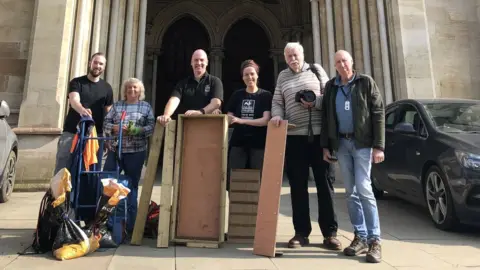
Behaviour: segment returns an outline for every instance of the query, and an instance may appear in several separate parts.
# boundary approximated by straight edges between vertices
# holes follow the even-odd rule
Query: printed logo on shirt
[[[255,104],[255,100],[249,99],[243,99],[242,102],[241,112],[242,118],[252,119],[254,118]]]
[[[207,95],[210,91],[210,85],[206,85],[205,88],[205,92]]]

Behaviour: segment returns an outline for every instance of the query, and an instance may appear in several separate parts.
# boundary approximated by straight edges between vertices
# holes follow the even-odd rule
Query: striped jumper
[[[317,96],[315,108],[312,108],[312,124],[314,135],[319,135],[321,131],[321,105],[323,97],[320,92],[320,87],[323,91],[329,78],[324,69],[320,65],[315,64],[321,79],[319,83],[319,81],[314,73],[309,69],[309,64],[305,62],[300,73],[295,73],[289,68],[281,71],[278,77],[272,103],[272,117],[279,116],[291,123],[296,125],[296,127],[289,130],[287,135],[308,135],[309,112],[299,102],[295,102],[295,96],[298,91],[307,89],[314,91]]]

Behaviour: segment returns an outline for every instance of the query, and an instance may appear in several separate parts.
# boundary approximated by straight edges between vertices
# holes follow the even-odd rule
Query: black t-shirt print
[[[104,118],[106,114],[105,107],[113,104],[113,90],[109,83],[101,79],[97,82],[90,81],[86,75],[75,78],[70,81],[68,90],[68,94],[72,92],[78,92],[80,96],[80,101],[83,106],[84,107],[92,111],[92,117],[95,122],[95,126],[98,134],[101,135],[103,132],[103,128]],[[81,116],[70,106],[64,124],[64,131],[72,133],[77,133],[77,126]]]
[[[178,97],[180,99],[180,103],[178,108],[174,114],[182,114],[189,110],[199,110],[205,107],[210,103],[212,98],[217,98],[223,101],[223,85],[221,81],[218,77],[206,73],[199,81],[196,81],[194,77],[190,76],[178,82],[175,88],[172,93],[172,96]]]
[[[258,119],[263,117],[264,112],[271,111],[272,95],[269,91],[261,89],[254,93],[249,93],[244,89],[240,89],[233,93],[227,107],[227,112],[231,113],[236,117],[244,119]],[[230,145],[240,147],[249,147],[263,149],[265,146],[267,127],[258,127],[246,125],[234,124],[231,126],[234,128],[230,142]]]

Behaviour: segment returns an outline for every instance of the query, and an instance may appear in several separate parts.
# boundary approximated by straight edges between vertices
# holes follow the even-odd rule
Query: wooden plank
[[[283,120],[278,128],[270,121],[268,125],[264,161],[262,172],[262,177],[258,204],[258,208],[253,254],[270,257],[274,257],[276,249],[276,238],[281,189],[283,177],[283,172],[288,121]]]
[[[179,115],[178,119],[179,123],[177,134],[177,151],[174,190],[174,208],[171,215],[176,219],[172,223],[172,240],[176,242],[187,240],[215,241],[217,243],[224,241],[225,206],[226,194],[226,172],[228,144],[228,119],[226,115],[213,115],[191,116]]]
[[[150,204],[153,187],[155,181],[158,163],[159,156],[163,141],[164,132],[165,128],[161,125],[157,123],[154,130],[152,138],[152,142],[149,153],[147,166],[142,187],[134,229],[132,234],[131,245],[141,245],[143,238],[144,230],[147,217],[149,204]]]
[[[258,193],[260,185],[257,179],[257,182],[248,182],[234,181],[236,182],[231,181],[230,186],[230,193],[243,192],[251,192]]]
[[[181,118],[178,118],[177,127],[176,141],[175,146],[175,160],[174,173],[173,192],[172,211],[170,221],[170,239],[172,242],[175,238],[177,219],[178,195],[179,183],[180,179],[181,157],[181,153],[183,150],[183,143],[182,145],[183,137],[183,122]]]
[[[162,176],[161,195],[159,208],[159,222],[158,227],[157,248],[168,248],[169,244],[169,234],[171,213],[172,193],[173,181],[174,159],[175,143],[176,121],[172,121],[167,124],[165,129],[164,152],[162,171]]]
[[[234,192],[230,192],[230,201],[231,203],[252,204],[256,204],[258,203],[259,195],[258,193],[254,193]]]
[[[189,242],[185,244],[187,245],[185,246],[192,248],[215,248],[215,249],[219,248],[219,244],[217,243],[207,243],[193,242]]]
[[[256,215],[237,215],[237,214],[235,215],[230,215],[229,219],[229,223],[232,225],[255,225],[256,223]],[[256,214],[256,212],[254,213]]]
[[[230,174],[230,179],[231,183],[234,182],[249,182],[253,181],[255,182],[259,182],[260,176],[260,170],[244,169],[232,169],[231,176]]]
[[[230,201],[230,212],[229,210],[230,215],[247,214],[255,213],[254,215],[256,218],[257,208],[258,208],[257,204],[241,204],[231,203]]]

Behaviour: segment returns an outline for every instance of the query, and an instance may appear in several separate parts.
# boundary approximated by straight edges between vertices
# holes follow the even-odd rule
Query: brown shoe
[[[381,246],[379,242],[377,241],[373,241],[373,242],[369,244],[369,249],[366,256],[366,261],[370,263],[380,263],[382,259],[381,250]]]
[[[309,239],[300,235],[295,235],[288,243],[288,248],[299,248],[305,246],[309,244]]]
[[[363,240],[358,236],[356,234],[353,240],[350,245],[351,246],[346,247],[343,252],[346,256],[356,256],[367,252],[369,248],[366,241]]]
[[[341,243],[336,237],[332,236],[333,237],[328,237],[324,239],[323,244],[327,249],[334,250],[340,250],[342,249],[342,245]]]

